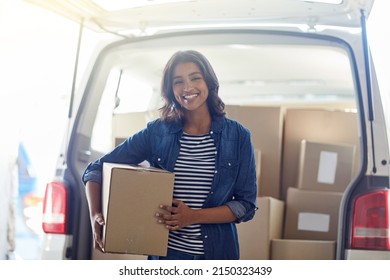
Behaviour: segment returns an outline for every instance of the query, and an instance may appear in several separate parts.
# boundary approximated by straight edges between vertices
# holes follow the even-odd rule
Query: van
[[[388,93],[381,90],[368,42],[366,23],[375,4],[375,0],[292,0],[224,1],[220,0],[174,1],[124,1],[121,8],[118,1],[104,1],[90,0],[70,1],[28,0],[33,3],[80,23],[80,42],[83,29],[112,34],[114,38],[91,57],[91,64],[72,96],[69,125],[52,182],[48,183],[44,200],[42,259],[100,259],[143,258],[143,256],[101,254],[93,250],[88,208],[81,176],[88,163],[98,158],[157,117],[160,106],[160,81],[166,60],[177,50],[195,49],[205,54],[212,63],[220,82],[220,95],[226,106],[227,115],[240,121],[251,130],[254,144],[259,153],[259,197],[280,201],[284,206],[280,220],[279,232],[264,243],[270,253],[266,258],[272,259],[272,247],[288,246],[298,240],[304,244],[331,245],[330,259],[390,259],[389,124],[389,104],[385,97]],[[292,256],[278,249],[277,255]],[[257,215],[263,215],[261,204]],[[321,210],[316,210],[316,205],[321,205]],[[297,258],[311,258],[305,255]],[[306,164],[310,160],[316,164]]]

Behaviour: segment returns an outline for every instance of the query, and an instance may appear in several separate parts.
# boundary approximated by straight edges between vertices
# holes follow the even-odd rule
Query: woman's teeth
[[[186,100],[189,100],[194,98],[198,96],[198,94],[193,94],[191,95],[186,95],[182,97]]]

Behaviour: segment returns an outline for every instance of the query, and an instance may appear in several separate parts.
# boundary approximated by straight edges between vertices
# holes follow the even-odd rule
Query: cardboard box
[[[271,259],[276,260],[334,260],[336,257],[336,241],[310,240],[303,240],[281,239],[273,239],[271,242],[271,246],[272,250],[271,255]]]
[[[250,130],[253,144],[255,149],[261,151],[261,181],[258,177],[258,196],[270,196],[276,198],[280,197],[282,159],[282,144],[283,134],[284,112],[284,108],[277,106],[263,106],[250,106],[228,105],[225,107],[228,117],[239,122]]]
[[[356,112],[319,109],[307,109],[291,108],[286,110],[284,128],[282,173],[281,184],[281,199],[286,200],[287,189],[291,186],[296,186],[298,179],[298,173],[301,141],[304,139],[326,143],[342,143],[352,145],[358,149],[360,145],[358,125],[358,117]],[[360,165],[360,154],[356,152],[353,170],[353,176],[358,173]]]
[[[174,180],[174,174],[160,169],[108,163],[104,163],[103,168],[103,181],[102,200],[103,212],[106,222],[103,232],[104,250],[108,253],[117,253],[143,255],[154,255],[165,256],[167,252],[168,230],[162,225],[157,223],[155,212],[162,212],[158,205],[163,204],[169,205],[172,203]]]
[[[296,188],[290,187],[287,194],[286,209],[284,231],[284,239],[296,239],[319,240],[337,240],[337,235],[339,211],[340,204],[342,197],[342,193],[332,192],[317,191],[301,190]]]
[[[257,197],[257,204],[259,209],[252,220],[247,222],[237,224],[237,228],[240,248],[240,259],[245,260],[266,260],[270,259],[270,245],[271,239],[281,238],[282,234],[284,213],[284,202],[280,200],[270,197]]]
[[[324,143],[302,140],[301,145],[301,149],[297,187],[301,189],[324,191],[344,192],[351,181],[352,177],[352,173],[355,157],[355,146],[351,145]]]

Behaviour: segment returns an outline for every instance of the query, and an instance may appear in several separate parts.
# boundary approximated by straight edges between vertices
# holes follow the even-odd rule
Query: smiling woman
[[[146,160],[152,167],[175,173],[172,201],[159,206],[161,210],[156,213],[157,221],[164,229],[169,230],[168,251],[157,256],[149,256],[149,259],[184,260],[217,259],[239,259],[238,240],[235,223],[248,222],[253,218],[256,208],[257,183],[253,144],[251,140],[249,130],[236,121],[226,117],[223,103],[218,94],[219,85],[217,77],[209,61],[202,53],[192,50],[174,52],[165,65],[161,80],[161,94],[164,104],[159,117],[102,156],[88,164],[82,176],[85,186],[92,231],[94,248],[104,253],[104,235],[101,234],[103,226],[108,225],[110,221],[102,210],[101,195],[104,163],[138,164]],[[145,242],[148,234],[146,230],[144,237]]]

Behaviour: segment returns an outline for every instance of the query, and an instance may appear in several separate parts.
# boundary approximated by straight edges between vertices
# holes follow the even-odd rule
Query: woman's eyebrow
[[[194,72],[193,72],[188,75],[189,76],[197,75],[198,74],[202,75],[202,73],[198,71]],[[182,76],[178,75],[177,76],[173,76],[173,79],[182,78]]]
[[[198,74],[202,75],[202,73],[198,71],[192,73],[190,73],[189,76],[197,75]]]

